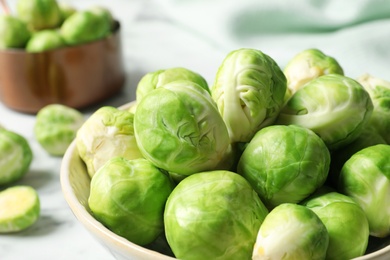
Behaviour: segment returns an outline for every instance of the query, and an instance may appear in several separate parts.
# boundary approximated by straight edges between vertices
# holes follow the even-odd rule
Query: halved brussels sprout
[[[88,204],[95,218],[115,233],[139,245],[145,245],[150,243],[156,239],[163,231],[163,214],[166,201],[173,188],[173,185],[168,176],[164,174],[155,166],[145,159],[139,159],[129,160],[122,157],[114,157],[107,161],[96,173],[91,181],[91,190],[88,200]]]
[[[310,81],[323,75],[330,74],[337,74],[344,75],[344,71],[336,59],[323,53],[323,52],[318,49],[307,49],[295,55],[287,64],[283,71],[287,79],[287,86],[290,91],[294,93],[303,86]]]
[[[250,259],[257,233],[268,211],[252,188],[242,176],[230,171],[210,171],[193,174],[181,181],[174,189],[167,201],[164,214],[164,223],[167,240],[177,259]]]
[[[196,83],[182,80],[169,83],[150,92],[138,103],[137,108],[135,112],[134,123],[135,134],[139,149],[145,157],[159,167],[169,172],[187,176],[196,172],[214,169],[225,156],[229,145],[229,136],[225,125],[210,94]]]
[[[146,94],[155,89],[177,80],[187,80],[193,82],[197,84],[203,88],[208,92],[210,92],[208,85],[205,79],[199,74],[191,70],[181,67],[174,67],[172,68],[164,69],[155,71],[148,73],[142,77],[137,86],[136,91],[136,99],[139,103]]]
[[[262,200],[269,209],[283,203],[297,203],[304,199],[325,183],[330,165],[330,153],[323,141],[312,131],[306,128],[294,125],[287,126],[279,125],[274,125],[263,128],[259,131],[248,144],[243,153],[238,163],[237,172],[246,178],[259,195]]]
[[[112,157],[120,156],[129,159],[134,159],[143,157],[139,150],[135,139],[133,123],[134,119],[134,115],[128,111],[119,109],[109,106],[104,106],[95,111],[84,123],[77,132],[76,137],[76,144],[80,157],[86,163],[88,173],[91,178],[101,166]]]
[[[34,134],[37,141],[49,154],[62,157],[70,144],[74,139],[78,130],[85,121],[82,113],[75,109],[61,104],[51,104],[46,106],[45,106],[38,111],[34,127]]]
[[[321,260],[325,259],[326,254],[329,242],[329,235],[325,226],[317,215],[311,210],[302,205],[285,203],[274,208],[266,217],[258,232],[257,239],[253,251],[252,260],[269,260],[292,259],[300,260],[304,259],[317,260]]]
[[[305,206],[315,212],[324,224],[329,234],[329,245],[327,251],[326,260],[351,259],[364,255],[367,248],[369,237],[369,226],[367,218],[361,207],[350,197],[326,188],[324,188],[312,195],[302,203]]]
[[[372,115],[369,121],[369,125],[373,127],[386,141],[390,145],[390,82],[373,76],[369,74],[365,74],[357,79],[368,92],[370,96],[374,106]]]
[[[297,91],[288,101],[279,114],[276,124],[288,125],[293,124],[302,126],[311,129],[323,139],[329,149],[333,150],[338,149],[354,141],[361,133],[363,128],[371,117],[373,106],[371,99],[367,91],[356,81],[350,78],[336,74],[330,74],[322,76],[311,81],[302,88]]]
[[[211,89],[212,97],[216,102],[219,110],[228,128],[230,138],[232,142],[248,142],[258,130],[273,123],[284,103],[284,99],[286,91],[286,79],[282,71],[273,59],[259,50],[243,48],[230,52],[226,57],[218,69],[214,84]]]
[[[385,237],[390,235],[390,208],[389,204],[390,192],[390,145],[384,144],[379,144],[365,148],[351,156],[351,157],[344,165],[341,170],[339,178],[338,187],[340,192],[353,198],[362,208],[367,216],[371,235],[377,237]]]
[[[4,129],[0,129],[0,186],[10,184],[22,178],[27,172],[29,168],[33,158],[33,153],[30,146],[28,142],[24,137],[19,134],[15,132]]]
[[[34,224],[39,219],[40,213],[40,202],[39,197],[35,189],[29,186],[18,185],[18,186],[9,187],[4,190],[0,192],[0,233],[5,233],[18,232],[28,228]]]

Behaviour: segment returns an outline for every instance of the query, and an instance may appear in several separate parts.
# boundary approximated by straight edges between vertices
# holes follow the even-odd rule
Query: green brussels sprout
[[[237,172],[246,178],[259,195],[261,199],[268,208],[271,209],[283,203],[298,203],[307,197],[325,183],[328,173],[330,165],[330,153],[323,141],[312,131],[306,128],[294,125],[287,126],[279,125],[273,125],[261,129],[253,138],[247,146],[242,155],[238,163]]]
[[[390,210],[389,205],[390,183],[390,145],[384,144],[379,144],[362,149],[353,155],[344,165],[341,170],[338,182],[338,190],[342,193],[353,198],[363,209],[368,219],[369,224],[370,234],[375,237],[385,237],[390,235]]]
[[[26,44],[30,38],[31,34],[26,24],[18,18],[10,15],[0,15],[0,49],[17,48],[24,48]]]
[[[75,109],[61,104],[51,104],[45,106],[38,111],[34,127],[34,134],[36,139],[45,151],[54,156],[62,156],[65,152],[70,144],[75,138],[78,130],[85,121],[82,113]]]
[[[329,236],[329,243],[326,256],[326,260],[351,259],[364,255],[367,248],[369,237],[369,226],[367,218],[361,207],[351,198],[335,191],[329,190],[324,188],[312,195],[302,203],[302,204],[316,213],[327,229]]]
[[[150,243],[163,233],[163,214],[166,201],[173,189],[173,185],[168,176],[164,174],[155,166],[145,159],[139,159],[129,160],[122,157],[113,157],[104,164],[96,173],[91,181],[91,188],[88,200],[88,205],[95,218],[115,233],[138,245],[145,245]]]
[[[125,110],[121,110],[110,106],[104,106],[95,111],[84,123],[77,132],[76,137],[76,145],[80,158],[85,162],[89,176],[92,177],[101,166],[112,157],[120,156],[129,159],[143,158],[138,148],[134,133],[134,128],[133,124],[135,115]]]
[[[335,58],[328,56],[321,51],[317,49],[306,49],[293,57],[287,64],[283,71],[287,79],[287,86],[290,91],[294,93],[303,86],[310,81],[323,75],[332,74],[337,74],[344,75],[344,72],[342,68]]]
[[[354,141],[361,133],[363,128],[367,123],[372,113],[373,105],[370,97],[367,91],[356,81],[350,78],[336,74],[328,74],[315,79],[306,84],[303,88],[299,89],[288,101],[281,111],[275,123],[284,125],[295,124],[311,129],[322,138],[330,150],[336,150]]]
[[[114,18],[111,12],[108,8],[102,6],[96,5],[89,8],[87,9],[90,11],[96,14],[106,20],[109,25],[110,25],[110,29],[113,28],[114,22]]]
[[[212,97],[216,102],[219,110],[228,128],[230,138],[232,142],[248,142],[258,130],[273,123],[284,103],[284,99],[286,91],[286,79],[281,69],[272,58],[258,50],[242,48],[231,52],[225,57],[223,62],[218,69],[214,83],[211,89]]]
[[[18,0],[16,6],[17,16],[22,20],[27,23],[30,28],[36,31],[46,29],[50,29],[58,27],[62,23],[62,18],[59,6],[56,0]]]
[[[135,113],[134,122],[135,134],[138,146],[143,155],[157,166],[169,172],[187,176],[200,171],[210,170],[214,169],[225,156],[229,146],[229,138],[227,129],[217,108],[209,93],[197,84],[193,82],[183,80],[169,83],[152,91],[143,98],[138,104]]]
[[[24,137],[19,134],[15,132],[4,129],[0,129],[0,186],[10,184],[22,178],[27,172],[30,166],[33,157],[33,153],[30,146],[28,142]]]
[[[66,46],[66,44],[57,30],[47,29],[46,30],[42,30],[37,32],[33,34],[29,41],[27,42],[26,49],[27,52],[41,52],[54,49],[60,48]]]
[[[373,103],[373,110],[372,115],[369,121],[369,125],[375,128],[375,129],[385,140],[390,145],[390,88],[390,82],[370,75],[369,74],[365,74],[358,78],[358,82],[366,89],[370,96]]]
[[[233,172],[227,171],[210,171],[193,174],[181,181],[174,189],[167,201],[164,213],[164,222],[166,238],[173,252],[177,258],[185,260],[190,259],[250,259],[257,233],[268,211],[248,182],[241,176]]]
[[[29,186],[19,185],[10,187],[0,192],[0,233],[7,233],[18,232],[26,229],[34,224],[39,219],[40,213],[40,202],[39,197],[35,189]]]
[[[81,10],[76,12],[66,19],[61,26],[60,32],[65,42],[69,45],[74,45],[91,42],[97,40],[101,39],[107,36],[110,32],[111,24],[107,21],[106,17],[89,10]]]
[[[256,242],[253,251],[252,260],[269,260],[292,259],[300,260],[304,259],[317,260],[325,259],[326,254],[329,242],[329,235],[325,226],[317,215],[311,210],[302,205],[285,203],[274,208],[266,217],[258,232]]]
[[[138,84],[136,90],[136,98],[139,103],[147,93],[168,83],[178,80],[186,80],[191,81],[197,84],[203,88],[207,91],[210,92],[208,85],[205,79],[199,74],[188,69],[181,67],[168,68],[170,69],[159,70],[145,74],[141,79]]]

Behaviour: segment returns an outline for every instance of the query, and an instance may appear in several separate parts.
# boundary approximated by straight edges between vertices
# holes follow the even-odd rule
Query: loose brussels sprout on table
[[[24,137],[17,133],[12,131],[0,128],[0,186],[4,185],[11,184],[22,178],[27,172],[29,168],[33,158],[33,153],[30,146],[28,142]]]
[[[128,159],[135,159],[143,157],[139,150],[134,134],[134,129],[133,124],[135,115],[127,111],[108,106],[104,106],[93,113],[82,125],[76,134],[76,145],[80,156],[85,163],[87,167],[88,174],[92,177],[98,169],[102,166],[111,158],[118,156],[124,157]]]
[[[50,154],[56,156],[62,156],[65,152],[70,144],[76,136],[78,130],[85,121],[82,113],[75,109],[61,104],[50,104],[39,110],[36,116],[36,121],[34,127],[34,134],[36,139],[43,148]]]
[[[373,104],[367,91],[356,81],[348,77],[336,74],[331,74],[322,76],[311,81],[293,95],[282,109],[275,124],[281,124],[285,125],[294,124],[299,125],[312,130],[322,138],[330,150],[338,149],[352,142],[358,138],[371,116],[373,109]]]
[[[156,239],[163,231],[163,216],[164,206],[167,199],[173,188],[173,185],[168,177],[150,162],[145,159],[139,159],[129,160],[122,157],[113,157],[104,164],[96,173],[91,181],[91,190],[88,200],[88,204],[94,216],[112,231],[139,245],[145,245],[150,243]]]
[[[390,208],[389,204],[390,184],[390,145],[384,144],[379,144],[365,148],[351,156],[351,157],[344,165],[341,170],[338,182],[338,189],[344,194],[353,198],[363,209],[368,219],[369,225],[370,235],[377,237],[385,237],[390,235]]]
[[[177,185],[167,200],[164,216],[165,229],[167,240],[177,258],[182,259],[250,259],[258,230],[269,211],[263,204],[253,189],[243,177],[233,172],[227,171],[208,171],[194,174],[186,178]]]
[[[238,163],[237,172],[246,178],[252,185],[266,206],[271,209],[282,203],[297,203],[304,199],[312,193],[318,188],[323,185],[327,177],[330,164],[330,153],[323,141],[313,132],[309,129],[293,125],[288,126],[278,125],[274,125],[263,128],[254,136],[245,149]]]
[[[253,252],[252,260],[269,260],[292,259],[300,260],[304,259],[317,260],[325,259],[329,241],[329,235],[325,226],[318,216],[311,210],[304,206],[296,204],[284,203],[274,208],[266,217],[259,230]]]
[[[269,56],[258,50],[252,49],[240,49],[232,51],[228,54],[218,69],[214,83],[211,89],[212,96],[216,103],[225,123],[228,129],[231,142],[249,142],[255,133],[262,128],[272,124],[276,118],[284,102],[284,98],[286,91],[286,79],[282,71],[275,61]]]
[[[193,82],[185,80],[171,82],[148,93],[137,105],[134,118],[134,125],[135,135],[139,149],[144,156],[158,167],[170,172],[185,176],[187,176],[200,171],[213,170],[225,156],[229,146],[229,138],[227,129],[217,108],[209,93],[197,84]]]
[[[321,51],[317,49],[307,49],[295,55],[287,64],[283,71],[287,79],[287,86],[292,94],[302,87],[310,81],[323,75],[332,74],[337,74],[344,75],[344,71],[336,59],[325,54]]]
[[[35,189],[29,186],[23,186],[20,185],[16,186],[10,187],[0,192],[0,233],[7,233],[18,232],[23,230],[31,226],[39,219],[40,213],[40,202],[39,197]]]
[[[356,202],[350,197],[329,189],[324,188],[307,198],[302,204],[315,212],[324,224],[329,234],[329,243],[326,256],[326,259],[330,260],[345,259],[350,259],[364,255],[367,248],[369,237],[369,226],[367,218],[363,210],[357,202]]]

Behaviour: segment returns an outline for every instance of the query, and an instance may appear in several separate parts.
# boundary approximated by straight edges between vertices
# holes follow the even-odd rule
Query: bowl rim
[[[60,173],[60,181],[63,194],[68,205],[75,216],[89,232],[98,236],[100,244],[103,240],[107,241],[107,237],[111,240],[110,244],[123,252],[135,254],[142,259],[149,259],[162,260],[177,259],[133,243],[111,231],[93,217],[79,201],[75,194],[69,179],[69,165],[73,155],[76,151],[76,140],[73,140],[66,151],[61,162]],[[351,260],[362,260],[387,259],[390,255],[390,245],[389,245],[371,253],[354,258]],[[127,109],[136,104],[135,100],[118,107],[118,109]],[[113,252],[108,248],[111,253]],[[104,246],[108,246],[103,244]]]

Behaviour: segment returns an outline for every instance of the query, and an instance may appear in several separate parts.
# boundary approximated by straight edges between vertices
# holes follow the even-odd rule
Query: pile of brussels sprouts
[[[72,46],[90,42],[104,38],[110,35],[115,29],[115,22],[111,12],[107,8],[97,5],[83,10],[79,10],[72,6],[66,3],[53,0],[18,0],[16,6],[16,13],[5,13],[0,16],[0,49],[23,49],[28,52],[41,52],[60,48],[68,46]]]
[[[106,106],[99,109],[88,118],[78,131],[75,139],[77,150],[91,179],[88,207],[94,217],[112,231],[134,243],[153,249],[159,247],[160,252],[183,259],[350,259],[365,254],[370,237],[384,238],[390,234],[390,159],[390,124],[390,82],[367,75],[355,80],[345,75],[342,68],[336,60],[317,49],[305,50],[293,57],[283,71],[271,57],[256,49],[241,48],[230,52],[219,67],[213,84],[209,87],[205,79],[197,73],[181,67],[160,70],[148,73],[140,80],[136,90],[136,102],[129,108],[123,109]]]

